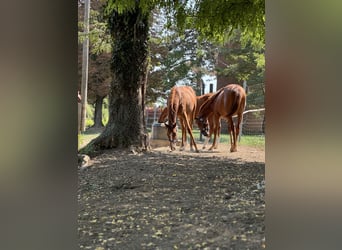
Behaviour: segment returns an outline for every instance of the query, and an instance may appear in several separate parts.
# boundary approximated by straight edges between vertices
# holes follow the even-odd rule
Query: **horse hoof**
[[[237,152],[237,149],[235,148],[236,149],[232,148],[231,147],[230,152]]]

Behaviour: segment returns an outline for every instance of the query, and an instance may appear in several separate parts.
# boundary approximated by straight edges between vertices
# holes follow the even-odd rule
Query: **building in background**
[[[217,88],[217,79],[216,75],[205,75],[203,76],[202,77],[202,93],[200,94],[204,94],[216,92]]]

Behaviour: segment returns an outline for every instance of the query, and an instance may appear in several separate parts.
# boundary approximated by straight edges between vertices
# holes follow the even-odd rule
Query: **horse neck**
[[[161,122],[165,121],[166,117],[167,119],[168,113],[168,108],[167,107],[163,109],[159,119],[159,122]]]
[[[199,109],[198,113],[198,117],[200,117],[207,118],[212,111],[211,105],[211,101],[210,103],[208,99],[207,101],[203,103],[201,107]]]
[[[212,94],[204,94],[206,95],[197,96],[196,98],[197,104],[196,109],[196,113],[195,111],[196,116],[198,115],[200,108],[203,104],[205,102],[210,98],[211,95],[212,97]]]
[[[223,90],[223,88],[222,88],[219,90],[214,94],[208,97],[206,101],[200,106],[198,114],[198,117],[202,117],[207,118],[213,111],[213,105],[215,101],[218,96]]]

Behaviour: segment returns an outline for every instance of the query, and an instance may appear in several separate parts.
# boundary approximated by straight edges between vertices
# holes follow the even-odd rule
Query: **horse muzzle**
[[[203,131],[205,132],[202,132],[202,136],[203,135],[207,137],[209,136],[207,132]]]
[[[208,131],[207,130],[203,130],[201,131],[202,135],[207,136],[205,137],[209,136]]]

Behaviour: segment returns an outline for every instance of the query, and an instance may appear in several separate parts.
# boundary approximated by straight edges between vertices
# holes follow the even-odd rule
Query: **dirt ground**
[[[170,152],[168,147],[155,148],[152,152],[141,154],[118,150],[109,151],[91,160],[91,166],[84,169],[79,169],[79,178],[78,201],[79,205],[78,218],[79,249],[237,249],[260,249],[265,248],[265,202],[264,198],[265,190],[265,154],[264,149],[242,146],[238,146],[238,151],[230,154],[228,144],[221,144],[217,150],[211,151],[204,150],[199,153],[190,152],[188,147],[184,152],[178,150]]]

